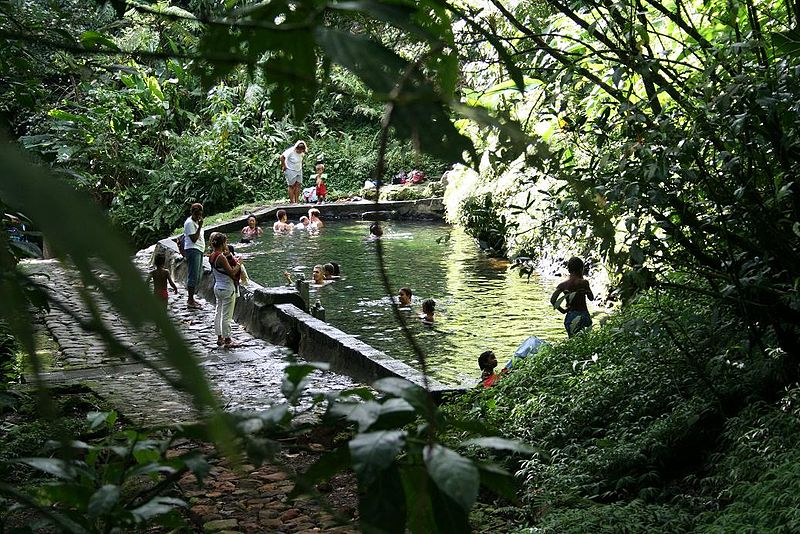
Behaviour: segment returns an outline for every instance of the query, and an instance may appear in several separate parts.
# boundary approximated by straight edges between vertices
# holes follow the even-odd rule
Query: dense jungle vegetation
[[[379,384],[380,398],[362,390],[363,409],[346,399],[330,399],[329,413],[357,425],[353,439],[308,474],[307,485],[347,465],[360,477],[362,528],[371,532],[467,532],[467,515],[484,486],[504,496],[496,502],[510,532],[795,532],[800,530],[799,382],[800,376],[800,197],[797,190],[800,167],[800,3],[789,1],[544,0],[536,2],[418,0],[413,1],[127,2],[50,2],[0,2],[2,108],[9,133],[39,164],[36,168],[5,148],[7,176],[0,185],[1,202],[28,215],[91,282],[104,287],[85,259],[85,250],[102,242],[97,256],[117,274],[133,276],[122,246],[101,222],[98,205],[118,230],[140,245],[162,235],[184,216],[187,201],[201,199],[212,212],[283,196],[275,155],[299,136],[332,168],[330,187],[342,195],[357,192],[364,179],[418,166],[434,177],[455,162],[445,194],[449,213],[495,254],[517,257],[521,274],[574,253],[590,259],[590,277],[605,276],[617,311],[592,331],[546,348],[488,390],[472,392],[435,409],[420,390],[390,382]],[[41,295],[14,267],[20,254],[4,234],[2,295],[6,325],[34,360],[26,303],[43,305]],[[209,436],[231,447],[225,435],[244,431],[219,411],[175,334],[165,337],[177,367],[197,379],[195,400],[212,411]],[[129,308],[138,286],[106,289],[122,312],[174,332],[165,316]],[[304,370],[290,371],[290,400],[299,395]],[[38,179],[43,166],[62,178],[58,185]]]

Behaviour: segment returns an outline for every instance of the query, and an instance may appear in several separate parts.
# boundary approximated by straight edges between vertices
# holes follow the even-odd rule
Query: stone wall
[[[256,210],[250,214],[244,214],[238,218],[204,227],[204,234],[207,239],[212,231],[229,232],[239,231],[245,226],[250,215],[254,215],[259,223],[270,225],[276,220],[275,213],[280,209],[285,210],[291,220],[295,220],[306,214],[310,208],[314,207],[320,210],[322,219],[351,219],[356,218],[361,219],[364,213],[377,211],[386,212],[390,215],[381,220],[392,218],[404,219],[443,220],[445,215],[445,207],[441,198],[426,199],[409,201],[361,201],[342,203],[331,203],[318,205],[300,204],[277,206]]]
[[[289,346],[305,360],[330,362],[332,370],[366,383],[385,377],[397,377],[406,379],[421,386],[425,386],[425,378],[420,372],[401,361],[395,359],[340,330],[311,316],[307,313],[307,304],[293,287],[281,287],[265,288],[251,281],[249,285],[241,288],[241,296],[237,299],[234,315],[234,320],[255,336],[277,345]],[[179,253],[175,241],[165,238],[156,245],[155,252],[166,254],[168,268],[176,280],[186,280],[186,262]],[[208,260],[204,258],[204,272],[196,293],[209,302],[214,302],[213,278]],[[439,399],[443,393],[455,390],[429,378],[427,388]],[[220,231],[218,227],[208,231]]]

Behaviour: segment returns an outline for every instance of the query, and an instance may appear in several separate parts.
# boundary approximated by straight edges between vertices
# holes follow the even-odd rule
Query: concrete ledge
[[[238,218],[218,223],[204,227],[204,234],[207,240],[211,232],[218,231],[227,233],[239,231],[247,224],[247,220],[251,215],[255,216],[259,224],[266,223],[270,225],[276,220],[275,213],[281,209],[286,211],[290,219],[297,219],[301,216],[306,214],[310,208],[316,208],[320,210],[322,219],[361,219],[364,212],[393,212],[392,218],[401,218],[427,220],[443,220],[446,211],[442,198],[430,198],[428,199],[401,201],[360,201],[341,203],[328,203],[319,205],[311,204],[293,204],[273,206],[256,210],[251,214],[245,214]]]
[[[369,384],[380,377],[399,377],[423,387],[426,383],[423,374],[403,362],[393,358],[358,339],[306,313],[307,304],[293,287],[265,288],[252,281],[247,287],[242,287],[234,312],[234,319],[254,336],[267,340],[274,344],[290,347],[306,360],[329,362],[333,370]],[[176,279],[181,280],[186,278],[187,262],[179,253],[175,242],[171,239],[163,239],[155,246],[155,253],[165,253],[167,267]],[[208,260],[204,256],[203,265],[204,272],[197,288],[197,294],[209,302],[215,302],[213,290],[213,278]],[[456,387],[448,387],[428,377],[428,387],[438,402],[445,392],[461,390]]]

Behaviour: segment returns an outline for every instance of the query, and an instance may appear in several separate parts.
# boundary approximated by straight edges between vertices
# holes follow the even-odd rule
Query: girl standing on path
[[[219,232],[214,232],[209,239],[214,251],[209,258],[214,278],[214,291],[216,302],[214,325],[214,329],[217,336],[217,345],[229,348],[239,346],[231,338],[231,322],[236,300],[236,287],[235,280],[240,274],[241,269],[233,255],[228,255],[227,236]]]
[[[155,268],[149,273],[147,281],[153,280],[153,287],[155,296],[161,300],[166,308],[168,300],[168,296],[167,283],[171,286],[177,296],[178,290],[176,285],[172,279],[169,271],[165,269],[166,258],[164,254],[157,254],[154,259],[154,264]]]

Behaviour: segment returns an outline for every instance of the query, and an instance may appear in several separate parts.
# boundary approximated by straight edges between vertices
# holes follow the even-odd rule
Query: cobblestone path
[[[157,426],[195,419],[195,415],[187,396],[172,389],[158,374],[141,364],[124,360],[121,356],[110,354],[102,339],[83,330],[71,316],[56,308],[45,314],[45,324],[60,347],[58,354],[47,366],[43,378],[46,383],[79,383],[87,385],[133,423],[145,426]],[[177,280],[180,292],[177,296],[170,293],[168,311],[188,343],[196,353],[209,381],[227,409],[262,409],[282,400],[280,386],[289,351],[253,337],[237,324],[233,325],[233,338],[242,344],[236,349],[217,348],[213,328],[213,303],[206,303],[201,310],[186,310],[186,291]],[[26,271],[36,273],[58,300],[67,303],[83,317],[88,319],[89,313],[78,308],[81,282],[77,275],[59,262],[48,260],[28,263]],[[109,305],[100,300],[99,310],[104,322],[124,344],[134,347],[150,361],[158,364],[163,361],[158,351],[144,343],[143,334],[127,326]],[[328,372],[316,372],[310,376],[309,391],[345,389],[357,385],[348,377]],[[152,250],[144,250],[134,260],[142,272],[148,272]]]

